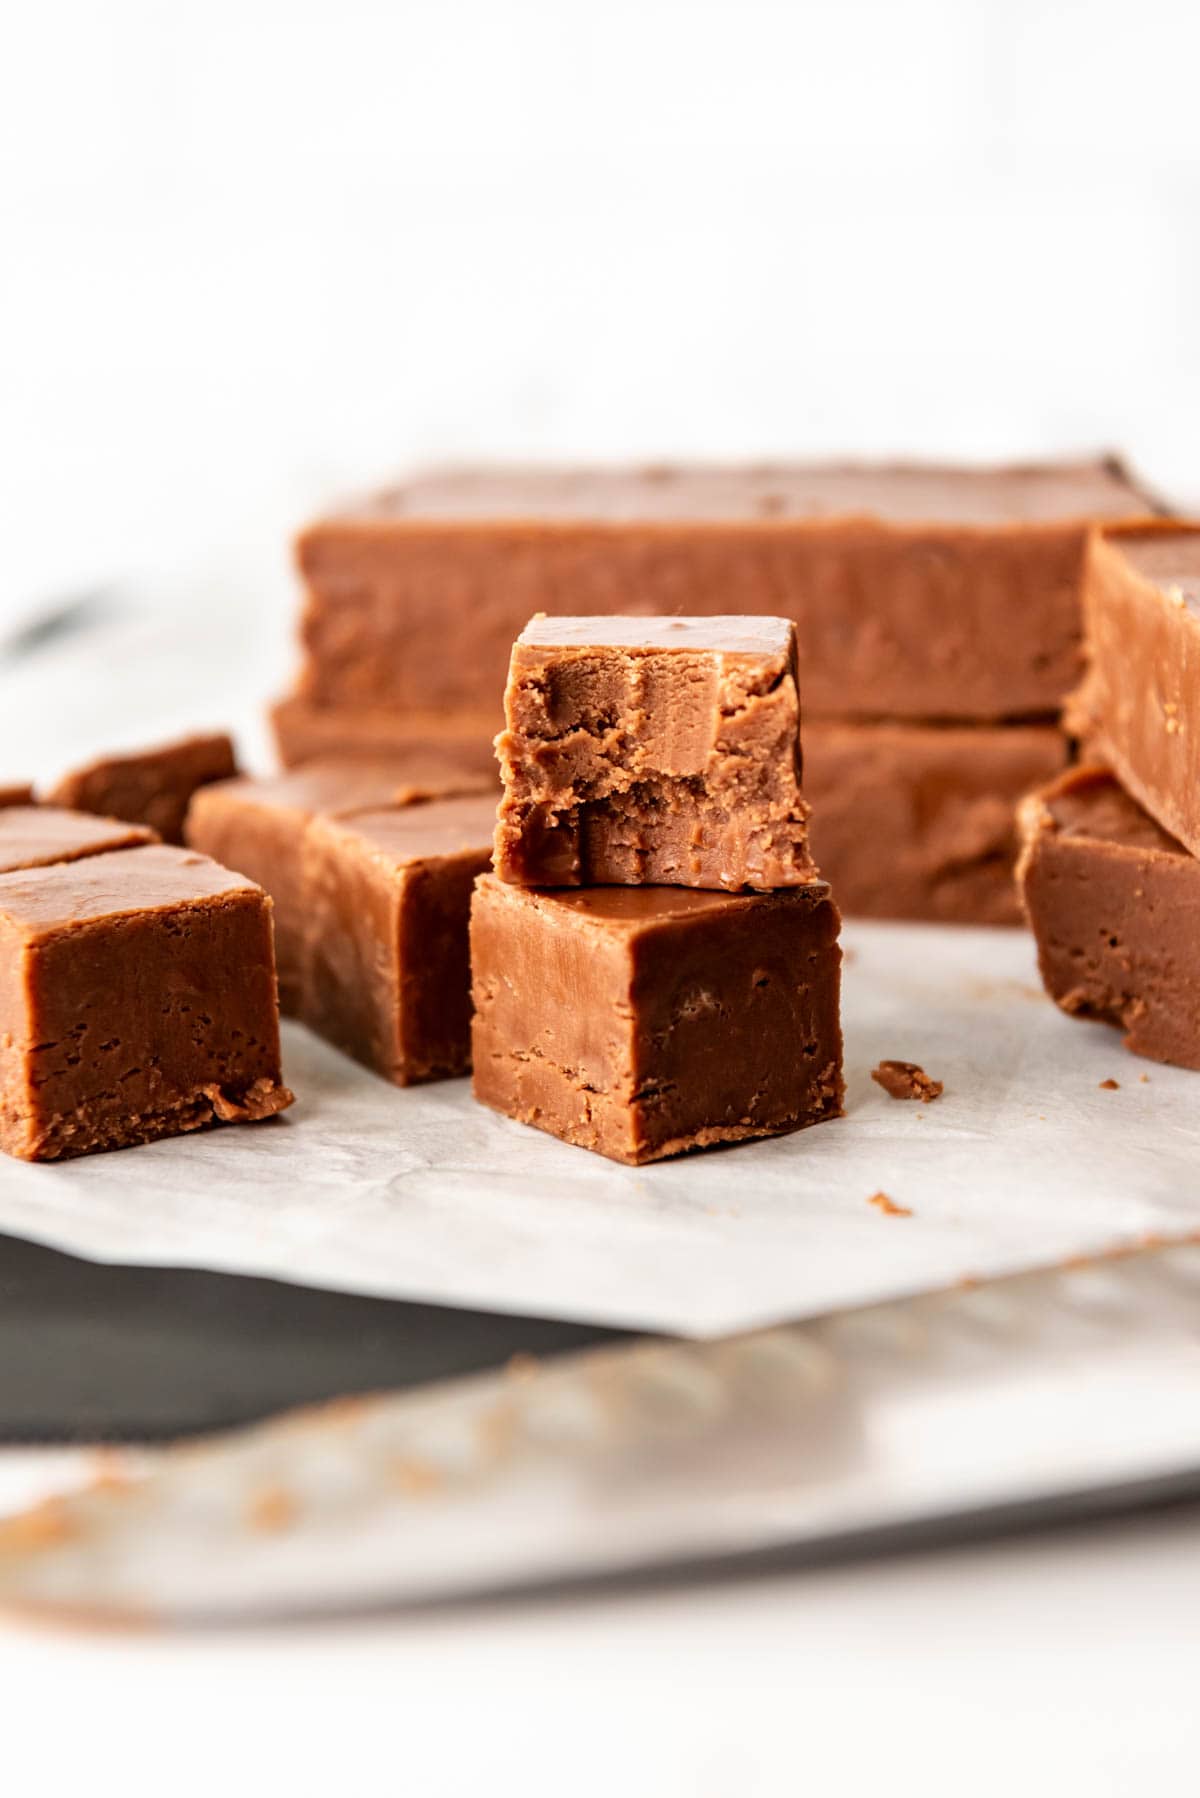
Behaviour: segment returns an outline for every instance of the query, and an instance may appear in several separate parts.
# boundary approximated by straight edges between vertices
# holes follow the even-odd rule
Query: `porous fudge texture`
[[[274,898],[280,1006],[289,1015],[300,1014],[302,999],[302,971],[306,945],[302,855],[304,835],[314,817],[337,818],[429,797],[496,788],[495,772],[472,776],[426,752],[414,751],[411,755],[372,760],[331,760],[311,763],[283,775],[259,779],[243,778],[202,788],[193,798],[184,830],[189,843],[261,884]]]
[[[0,809],[15,806],[27,806],[34,804],[34,791],[32,785],[27,783],[11,783],[7,785],[0,785]]]
[[[301,632],[305,658],[296,695],[310,719],[323,718],[330,746],[367,714],[400,716],[413,733],[459,726],[494,733],[510,645],[529,617],[546,614],[784,615],[797,624],[806,716],[995,720],[1052,714],[1079,678],[1079,587],[1087,524],[1148,516],[1162,508],[1112,459],[1001,468],[765,465],[615,469],[462,469],[433,472],[316,522],[297,539],[297,561],[307,592]]]
[[[304,933],[306,945],[300,1015],[312,1028],[396,1085],[462,1074],[470,1067],[471,991],[468,928],[473,881],[490,865],[495,809],[490,797],[459,797],[396,809],[369,811],[348,819],[314,818],[305,834],[303,847]]]
[[[1067,1013],[1106,1021],[1123,1029],[1125,1046],[1140,1056],[1200,1069],[1200,863],[1135,802],[1106,767],[1090,765],[1074,769],[1024,801],[1021,810],[1020,889],[1037,944],[1040,972],[1048,994]]]
[[[146,825],[164,841],[182,844],[184,821],[193,792],[206,784],[235,776],[237,769],[233,744],[227,733],[196,735],[134,754],[110,756],[92,762],[64,776],[46,796],[47,803]]]
[[[1071,709],[1073,726],[1097,760],[1111,767],[1124,787],[1171,835],[1200,855],[1200,529],[1162,528],[1095,536],[1089,551],[1084,596],[1089,671]]]
[[[76,860],[114,850],[156,842],[153,830],[58,807],[17,804],[0,809],[0,874]]]
[[[681,888],[605,887],[550,892],[514,886],[487,874],[477,881],[472,912],[474,1092],[479,1101],[571,1143],[634,1165],[697,1148],[786,1132],[839,1115],[842,1108],[839,917],[825,886],[812,885],[774,894],[737,895]]]
[[[496,825],[495,866],[500,879],[524,885],[667,884],[730,890],[788,888],[817,878],[806,842],[807,808],[800,793],[800,715],[794,626],[782,619],[733,617],[640,619],[563,617],[533,619],[513,645],[505,702],[506,728],[496,741],[504,790]]]
[[[259,888],[202,857],[175,847],[153,844],[0,875],[0,1147],[25,1160],[51,1160],[137,1144],[216,1123],[269,1117],[293,1101],[281,1077],[269,900]]]
[[[1019,924],[1022,914],[1013,878],[1017,850],[1016,807],[1023,794],[1063,770],[1068,758],[1068,742],[1055,725],[948,727],[895,724],[839,724],[822,721],[804,726],[804,790],[811,807],[810,844],[815,861],[844,915],[887,919],[992,924]]]

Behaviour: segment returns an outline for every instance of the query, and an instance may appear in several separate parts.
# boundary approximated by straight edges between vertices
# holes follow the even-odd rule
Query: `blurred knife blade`
[[[0,1602],[62,1615],[176,1624],[260,1619],[408,1603],[810,1545],[1019,1506],[1028,1511],[1157,1485],[1200,1487],[1200,1244],[1189,1242],[702,1343],[650,1341],[568,1355],[547,1366],[523,1359],[505,1371],[288,1414],[265,1425],[161,1452],[143,1475],[65,1497],[0,1524]]]

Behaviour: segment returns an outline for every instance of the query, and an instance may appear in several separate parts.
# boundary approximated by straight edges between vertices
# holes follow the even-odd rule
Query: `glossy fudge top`
[[[1135,571],[1161,588],[1171,597],[1181,597],[1192,611],[1200,613],[1200,530],[1173,530],[1165,529],[1141,534],[1134,532],[1115,532],[1110,540]]]
[[[843,464],[765,463],[741,466],[679,464],[635,468],[486,466],[433,469],[345,510],[342,515],[379,520],[452,521],[543,520],[607,523],[648,522],[745,522],[758,519],[822,519],[865,515],[896,524],[946,523],[981,526],[1143,516],[1164,509],[1114,458],[992,467],[960,467],[913,463]]]
[[[482,796],[465,796],[414,804],[397,809],[379,809],[355,813],[351,818],[327,823],[326,829],[357,840],[367,851],[397,866],[465,854],[490,853],[496,815],[494,799]]]
[[[348,815],[358,811],[404,804],[454,791],[471,791],[489,784],[482,775],[472,775],[430,753],[423,752],[376,760],[332,759],[311,762],[281,774],[263,777],[244,777],[207,788],[205,796],[226,796],[302,817]]]
[[[198,787],[235,776],[237,769],[233,742],[225,732],[195,735],[140,752],[98,758],[64,776],[47,796],[51,803],[146,824],[169,841],[180,842],[189,798]]]
[[[237,895],[262,893],[256,885],[195,851],[157,843],[70,862],[0,874],[0,915],[28,939],[40,939],[69,929],[127,915],[166,911]]]
[[[541,613],[528,623],[517,638],[518,647],[558,650],[617,648],[627,652],[715,654],[770,658],[785,662],[790,658],[795,626],[787,619],[768,616],[731,616],[695,617],[665,616],[549,616]]]
[[[1039,795],[1057,833],[1065,837],[1090,839],[1141,851],[1152,851],[1190,859],[1184,846],[1165,831],[1128,795],[1110,771],[1097,765],[1073,768]]]
[[[673,924],[742,911],[750,904],[804,903],[815,907],[830,897],[829,885],[820,881],[780,892],[746,893],[668,886],[603,886],[536,891],[504,883],[489,875],[483,877],[494,895],[506,897],[526,911],[545,909],[561,924],[571,924],[615,939],[634,935],[661,924]]]
[[[70,862],[114,850],[156,842],[155,833],[147,828],[133,826],[110,819],[50,806],[17,805],[0,808],[0,874]]]

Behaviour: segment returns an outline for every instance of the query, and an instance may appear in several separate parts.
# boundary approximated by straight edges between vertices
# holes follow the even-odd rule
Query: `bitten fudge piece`
[[[806,843],[807,808],[800,794],[799,700],[794,626],[776,618],[541,618],[529,622],[513,646],[505,703],[507,728],[496,741],[505,790],[496,824],[496,872],[502,880],[524,885],[669,884],[731,890],[796,886],[817,878]]]
[[[51,806],[17,805],[0,809],[0,873],[69,862],[109,851],[156,842],[155,833],[149,829]]]
[[[316,816],[337,817],[388,805],[495,784],[442,765],[435,756],[415,755],[408,759],[315,762],[285,775],[262,779],[243,778],[202,788],[193,799],[184,830],[189,843],[261,884],[275,901],[275,931],[281,1008],[290,1015],[300,1011],[305,905],[302,883],[302,843],[309,821]]]
[[[30,784],[0,785],[0,809],[13,806],[28,806],[34,804],[34,790]]]
[[[1017,853],[1016,806],[1023,794],[1061,771],[1067,762],[1068,742],[1055,726],[944,727],[896,724],[835,724],[822,721],[804,726],[804,789],[813,809],[810,831],[812,853],[845,916],[989,924],[1018,924],[1022,918],[1013,873]]]
[[[1067,1013],[1103,1019],[1125,1030],[1124,1045],[1144,1057],[1200,1069],[1200,863],[1148,816],[1103,766],[1088,766],[1074,769],[1024,801],[1020,814],[1023,845],[1019,870],[1021,892],[1038,948],[1039,967],[1048,994]]]
[[[1079,677],[1079,585],[1087,524],[1147,516],[1162,508],[1112,459],[999,468],[805,465],[435,470],[311,525],[299,538],[296,557],[308,592],[301,629],[306,658],[297,696],[331,724],[369,710],[406,716],[413,730],[496,707],[511,643],[534,614],[783,614],[798,626],[806,716],[1006,719],[1053,713]]]
[[[0,1148],[25,1160],[49,1160],[132,1145],[217,1123],[268,1117],[293,1101],[281,1078],[269,899],[261,889],[193,852],[154,844],[0,876]]]
[[[1084,596],[1089,671],[1072,708],[1072,726],[1087,741],[1089,753],[1112,768],[1125,788],[1164,828],[1200,855],[1200,529],[1162,528],[1097,536],[1090,546]]]
[[[460,797],[396,809],[365,812],[344,820],[315,818],[305,836],[303,855],[305,957],[301,1017],[310,1027],[397,1085],[463,1074],[469,1069],[471,1004],[468,926],[473,881],[490,865],[495,809],[490,797]]]
[[[147,825],[165,841],[182,844],[184,821],[192,794],[204,784],[233,777],[237,772],[233,743],[227,734],[197,735],[139,753],[98,759],[65,776],[46,796],[49,803]]]
[[[480,1101],[520,1121],[625,1163],[643,1163],[698,1147],[787,1132],[840,1114],[842,1107],[839,917],[825,885],[813,885],[770,895],[732,895],[678,888],[600,888],[552,893],[514,886],[484,874],[477,883],[472,911],[474,1093]]]

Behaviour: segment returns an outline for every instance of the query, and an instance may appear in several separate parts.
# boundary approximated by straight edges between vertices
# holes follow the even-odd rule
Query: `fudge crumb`
[[[928,1104],[943,1094],[945,1084],[932,1078],[917,1064],[900,1060],[884,1059],[871,1071],[871,1078],[888,1093],[891,1098],[898,1100],[915,1100]]]
[[[1102,1090],[1108,1090],[1112,1091],[1119,1090],[1119,1081],[1110,1077],[1100,1082],[1098,1087]]]
[[[1142,1083],[1149,1083],[1150,1076],[1144,1072],[1139,1075],[1139,1081]]]
[[[868,1203],[876,1207],[883,1215],[901,1217],[909,1217],[913,1215],[911,1208],[899,1204],[883,1191],[878,1191],[869,1197]]]

